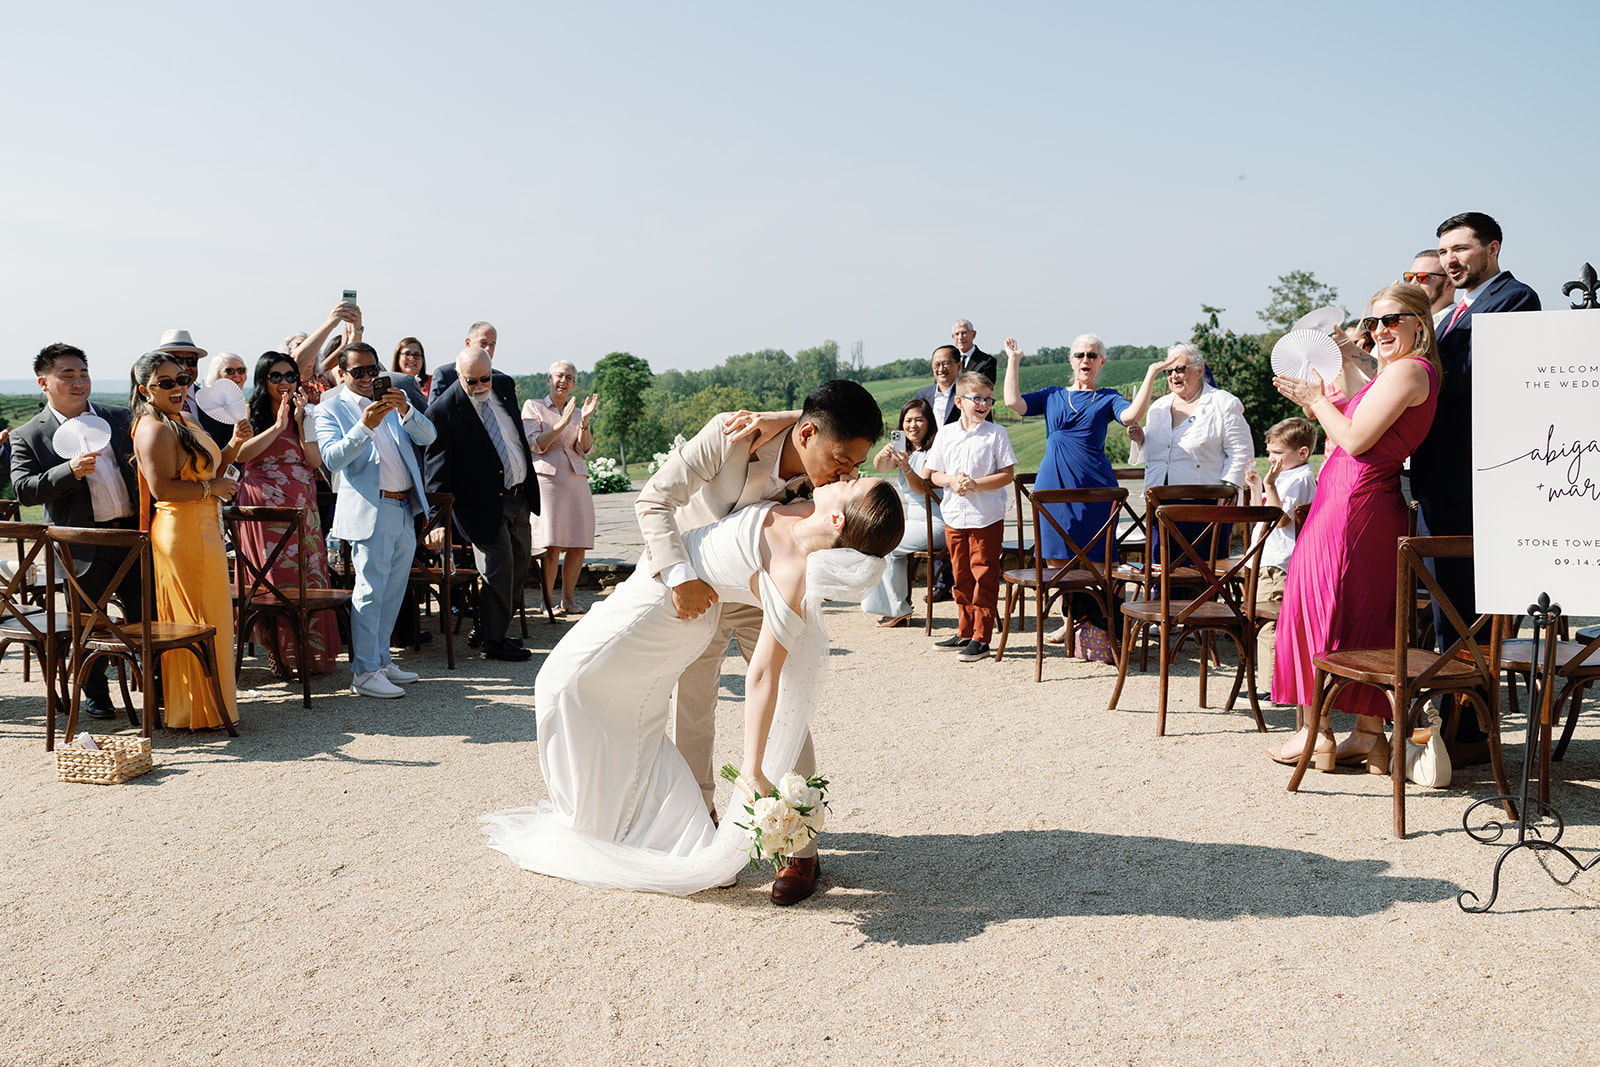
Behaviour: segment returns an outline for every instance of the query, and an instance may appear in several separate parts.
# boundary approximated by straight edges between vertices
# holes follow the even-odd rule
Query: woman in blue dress
[[[1066,387],[1052,386],[1023,395],[1020,384],[1021,348],[1013,338],[1006,339],[1007,366],[1003,395],[1008,408],[1024,417],[1044,415],[1047,426],[1046,451],[1037,474],[1035,489],[1116,487],[1117,481],[1105,448],[1106,431],[1113,419],[1125,426],[1142,421],[1149,407],[1155,380],[1187,357],[1180,355],[1150,365],[1135,397],[1130,401],[1114,388],[1097,389],[1096,382],[1106,360],[1104,342],[1094,334],[1083,334],[1071,343],[1072,384]],[[1053,505],[1051,513],[1080,547],[1098,532],[1109,515],[1110,505]],[[1059,567],[1067,562],[1071,553],[1053,527],[1045,523],[1040,532],[1046,564]],[[1062,643],[1066,637],[1066,624],[1044,638],[1049,643]],[[1086,616],[1090,624],[1104,629],[1107,620]]]

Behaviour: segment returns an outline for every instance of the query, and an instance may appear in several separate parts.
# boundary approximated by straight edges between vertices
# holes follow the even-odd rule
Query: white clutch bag
[[[1428,706],[1429,735],[1425,744],[1418,744],[1407,738],[1405,757],[1406,778],[1416,784],[1433,788],[1445,788],[1451,783],[1453,770],[1447,750],[1441,736],[1441,719],[1437,709],[1431,702]]]

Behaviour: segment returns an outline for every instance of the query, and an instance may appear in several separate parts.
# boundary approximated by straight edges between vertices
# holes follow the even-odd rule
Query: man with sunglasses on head
[[[1402,275],[1403,283],[1419,285],[1429,296],[1433,321],[1436,331],[1445,316],[1450,313],[1454,303],[1454,288],[1440,262],[1440,252],[1436,249],[1427,249],[1416,253],[1411,269]]]
[[[538,484],[527,439],[523,434],[515,385],[508,376],[494,374],[487,350],[471,346],[457,355],[455,379],[441,395],[436,393],[430,408],[437,435],[425,454],[427,491],[454,494],[453,523],[471,545],[483,583],[475,634],[481,654],[487,659],[523,662],[533,654],[506,634],[522,595],[532,560],[531,515],[539,511]],[[444,529],[430,531],[428,548],[446,551]]]
[[[340,476],[330,536],[350,543],[355,577],[352,605],[352,691],[360,696],[399,698],[418,675],[398,668],[390,658],[390,640],[407,586],[416,544],[414,518],[425,513],[424,481],[415,450],[434,443],[436,429],[401,389],[392,387],[374,397],[374,382],[382,373],[375,349],[362,341],[342,348],[337,360],[346,386],[335,396],[317,405],[317,436],[324,467]]]
[[[1470,535],[1473,531],[1472,456],[1472,321],[1474,314],[1542,310],[1537,293],[1497,265],[1503,232],[1493,217],[1470,211],[1447,219],[1437,227],[1439,261],[1459,299],[1437,326],[1437,348],[1444,372],[1432,428],[1410,460],[1411,490],[1419,506],[1419,533],[1433,536]],[[1434,571],[1443,591],[1465,619],[1475,616],[1474,580],[1471,560],[1438,560]],[[1436,605],[1435,622],[1440,650],[1452,644],[1459,635]],[[1457,740],[1469,744],[1479,737],[1474,716],[1465,715]],[[1474,751],[1469,761],[1478,762]]]
[[[138,493],[128,408],[91,404],[91,380],[85,353],[74,346],[58,342],[42,349],[34,359],[34,368],[45,403],[44,409],[12,434],[11,476],[22,506],[43,506],[45,523],[70,527],[138,529]],[[110,441],[97,452],[63,456],[57,453],[53,438],[64,421],[87,415],[97,416],[111,426]],[[106,588],[127,553],[122,549],[83,547],[73,551],[79,582],[87,593],[97,598]],[[93,719],[115,718],[106,677],[107,657],[97,658],[84,685],[80,710]],[[137,621],[142,611],[141,571],[134,565],[119,585],[118,595],[128,619]]]

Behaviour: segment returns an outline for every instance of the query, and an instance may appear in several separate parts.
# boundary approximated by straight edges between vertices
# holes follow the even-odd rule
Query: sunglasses
[[[1092,360],[1100,357],[1098,352],[1074,352],[1070,354],[1070,358],[1075,359]]]
[[[300,382],[300,377],[297,371],[281,372],[273,371],[268,373],[268,380],[273,384],[280,384],[285,383],[294,384]]]
[[[247,371],[243,368],[231,368],[223,371],[222,374],[230,378],[236,378],[244,379],[247,375]]]
[[[487,376],[472,378],[462,378],[464,385],[470,387],[482,384],[492,382],[492,375]]]
[[[187,374],[181,374],[174,378],[162,378],[149,383],[148,388],[164,391],[171,390],[175,388],[188,388],[195,380],[195,376]]]
[[[172,361],[192,368],[198,366],[200,357],[195,355],[187,355],[174,353],[169,355]]]
[[[1378,327],[1380,323],[1385,327],[1394,328],[1405,317],[1416,317],[1414,313],[1393,313],[1375,317],[1369,317],[1362,319],[1360,325],[1362,330],[1370,333]]]
[[[978,406],[992,406],[995,402],[992,396],[959,395],[959,399],[964,399]]]
[[[375,364],[372,364],[363,366],[346,368],[345,373],[355,379],[362,379],[371,377],[375,377],[381,372],[381,368]]]
[[[1196,368],[1192,365],[1184,365],[1169,369],[1164,373],[1169,377],[1177,375],[1185,374]]]
[[[1404,272],[1402,276],[1404,282],[1412,284],[1425,284],[1431,279],[1437,277],[1442,279],[1445,275],[1441,272]]]

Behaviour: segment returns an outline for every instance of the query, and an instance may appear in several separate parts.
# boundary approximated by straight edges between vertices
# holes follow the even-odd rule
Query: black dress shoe
[[[80,702],[80,712],[92,719],[101,720],[115,719],[119,714],[111,704],[109,696],[102,698],[98,698],[82,695]]]
[[[779,871],[771,890],[771,901],[779,906],[789,906],[799,902],[812,895],[820,869],[820,858],[816,856],[792,859]]]
[[[531,651],[505,640],[497,642],[483,642],[481,648],[481,655],[487,659],[514,662],[521,662],[531,659],[532,655]]]
[[[480,646],[480,639],[478,630],[475,628],[469,631],[467,641],[470,648],[477,648]]]

